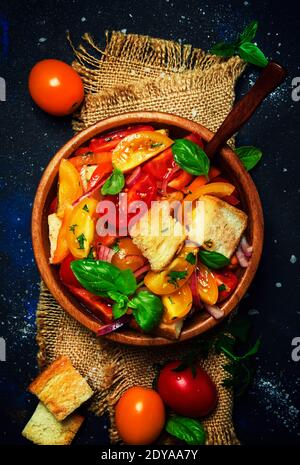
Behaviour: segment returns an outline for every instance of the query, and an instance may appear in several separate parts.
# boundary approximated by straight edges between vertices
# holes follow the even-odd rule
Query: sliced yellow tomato
[[[169,134],[169,133],[168,129],[160,129],[155,131],[155,132],[162,134],[166,136],[170,135]]]
[[[213,306],[217,302],[218,298],[218,285],[216,280],[212,272],[203,263],[199,263],[197,267],[198,268],[197,279],[197,286],[200,297],[203,302]]]
[[[120,141],[120,142],[114,150],[113,149],[112,162],[114,166],[124,172],[126,172],[132,169],[151,158],[172,145],[173,141],[167,136],[156,131],[143,131],[129,135]]]
[[[58,204],[57,215],[61,218],[63,218],[65,209],[67,205],[72,205],[73,202],[82,195],[83,189],[80,174],[71,162],[65,159],[63,159],[60,164],[59,171],[58,199]]]
[[[197,188],[195,188],[193,192],[188,194],[184,199],[184,201],[191,201],[195,200],[201,196],[204,195],[213,195],[221,198],[232,194],[236,187],[229,183],[221,182],[214,182],[207,184],[201,185]]]
[[[195,269],[195,264],[188,260],[187,257],[190,253],[193,254],[197,249],[185,246],[178,256],[173,259],[173,260],[167,268],[159,272],[149,271],[144,279],[144,283],[149,290],[158,295],[165,295],[172,294],[182,287],[187,281]]]
[[[192,293],[189,284],[184,284],[179,290],[171,294],[167,295],[163,295],[162,302],[164,307],[163,320],[166,324],[171,324],[176,320],[185,317],[189,312],[192,306],[193,300]]]
[[[69,221],[71,213],[73,209],[71,205],[67,205],[65,209],[64,215],[60,229],[58,234],[57,241],[56,249],[52,260],[51,262],[52,264],[56,264],[60,263],[66,258],[69,253],[69,249],[67,241],[67,236],[69,229]]]
[[[72,255],[76,258],[85,258],[88,254],[94,238],[95,230],[94,222],[92,218],[96,210],[98,202],[92,198],[88,198],[83,200],[75,207],[74,207],[69,219],[69,226],[67,236],[67,241],[68,247]]]

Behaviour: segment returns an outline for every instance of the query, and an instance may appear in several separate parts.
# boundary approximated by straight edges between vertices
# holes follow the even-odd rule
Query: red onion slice
[[[93,188],[86,192],[73,202],[72,206],[74,207],[79,204],[82,200],[92,195],[93,194],[106,182],[107,178],[107,176],[105,179],[101,179]]]
[[[201,308],[202,306],[202,304],[198,290],[197,281],[197,274],[195,270],[191,276],[190,282],[190,286],[193,298],[193,304],[197,307]]]
[[[106,261],[107,262],[111,263],[112,258],[115,253],[112,249],[104,245],[100,244],[97,251],[97,256],[98,260]]]
[[[242,268],[247,268],[249,264],[249,261],[245,255],[242,249],[241,244],[240,244],[237,249],[236,252],[236,256],[238,260],[239,264]]]
[[[180,167],[177,165],[172,168],[164,179],[162,184],[161,191],[163,195],[167,193],[167,188],[168,184],[177,172],[178,171],[180,170]]]
[[[126,314],[121,317],[117,319],[111,323],[108,324],[103,326],[98,330],[97,334],[98,336],[102,336],[110,333],[118,329],[123,326],[130,321],[132,315]]]
[[[221,309],[216,305],[210,305],[205,303],[204,306],[205,310],[215,319],[217,320],[220,319],[224,317],[224,311]]]
[[[249,245],[249,244],[245,236],[243,236],[240,243],[242,251],[243,251],[244,255],[248,258],[250,258],[252,255],[253,251],[253,247]]]
[[[144,266],[138,269],[134,272],[135,277],[137,278],[144,274],[146,272],[150,270],[150,266],[148,265],[144,265]]]
[[[129,188],[136,183],[138,179],[139,179],[141,175],[141,171],[142,171],[140,166],[139,165],[132,173],[132,174],[128,176],[126,180],[126,184]]]

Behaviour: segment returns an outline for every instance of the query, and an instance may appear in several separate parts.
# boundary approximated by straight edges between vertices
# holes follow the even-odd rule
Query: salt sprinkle
[[[193,108],[191,111],[191,115],[193,119],[194,118],[196,117],[198,112],[197,113],[197,109]]]
[[[248,315],[251,316],[259,314],[259,311],[256,309],[251,309],[248,311]]]
[[[288,171],[287,168],[283,168],[283,172],[287,172]]]
[[[292,254],[290,258],[290,263],[295,264],[297,261],[297,257],[296,256]]]
[[[127,32],[127,29],[125,28],[120,30],[122,31],[121,32],[124,34],[128,33]]]
[[[39,37],[39,42],[42,43],[48,40],[46,39],[48,38],[42,37],[40,39]]]
[[[86,18],[85,17],[81,17],[81,22],[85,22],[86,20]]]
[[[282,283],[280,282],[276,282],[275,286],[278,288],[281,288],[282,287]]]

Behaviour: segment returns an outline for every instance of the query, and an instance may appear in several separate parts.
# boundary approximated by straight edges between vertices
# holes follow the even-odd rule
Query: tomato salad
[[[183,138],[173,140],[166,129],[156,129],[150,125],[136,125],[93,138],[88,144],[76,150],[71,158],[62,160],[59,167],[59,178],[57,196],[51,203],[48,217],[50,248],[50,263],[59,267],[60,279],[73,295],[104,324],[98,335],[106,334],[127,324],[141,331],[174,339],[179,338],[184,322],[196,312],[205,311],[215,318],[223,317],[222,304],[234,291],[238,283],[239,268],[247,266],[253,252],[244,235],[247,224],[247,215],[241,210],[238,191],[217,166],[212,165],[205,153],[202,138],[192,133]],[[200,203],[203,216],[201,238],[198,229],[183,225],[175,211],[162,213],[160,219],[162,233],[166,220],[170,220],[170,234],[144,237],[141,233],[155,204],[161,206],[176,201],[180,207],[188,203],[192,206],[192,218]],[[146,208],[141,215],[141,204]]]

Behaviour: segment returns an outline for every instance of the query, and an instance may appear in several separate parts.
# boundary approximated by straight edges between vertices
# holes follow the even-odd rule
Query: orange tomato
[[[127,390],[121,397],[116,406],[115,413],[115,421],[118,432],[123,441],[127,444],[134,445],[145,445],[150,444],[155,441],[163,429],[165,422],[165,410],[163,402],[157,392],[152,389],[136,386]]]
[[[59,171],[58,202],[57,215],[61,218],[63,218],[65,209],[68,205],[72,205],[72,203],[82,195],[83,191],[82,183],[79,172],[76,169],[67,159],[64,159],[60,162]]]
[[[145,264],[146,260],[143,256],[141,252],[135,244],[133,243],[131,238],[123,238],[118,242],[119,250],[112,258],[112,264],[116,266],[121,270],[128,269],[128,268],[135,272],[139,267],[140,268]]]
[[[56,116],[63,116],[72,113],[81,103],[84,97],[84,90],[82,81],[78,73],[69,65],[61,61],[53,59],[39,61],[32,69],[29,76],[29,91],[32,98],[36,104],[46,112]]]
[[[81,201],[72,211],[69,218],[69,227],[66,238],[69,250],[74,257],[79,259],[86,258],[90,250],[91,244],[93,243],[95,231],[95,227],[93,219],[98,202],[92,198],[86,198]]]
[[[178,319],[184,318],[189,312],[192,306],[193,302],[193,298],[191,290],[189,284],[185,283],[177,292],[175,292],[170,295],[162,295],[162,302],[164,307],[163,320],[166,324],[171,324]]]
[[[202,263],[198,263],[197,284],[198,291],[201,299],[205,304],[213,305],[217,302],[219,293],[218,289],[218,285],[216,280],[212,272]]]

